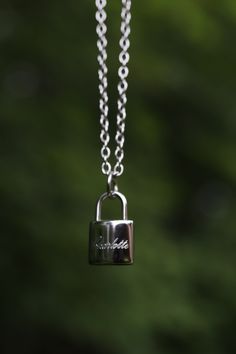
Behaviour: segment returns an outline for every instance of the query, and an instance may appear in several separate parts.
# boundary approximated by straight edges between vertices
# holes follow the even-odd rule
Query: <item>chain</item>
[[[124,166],[122,162],[124,157],[124,148],[123,150],[125,139],[124,135],[125,129],[126,110],[127,96],[126,94],[128,86],[127,79],[129,71],[127,65],[129,61],[129,55],[128,50],[130,45],[129,34],[130,36],[131,5],[131,0],[122,0],[121,21],[121,38],[119,43],[121,49],[119,57],[120,66],[118,72],[119,81],[118,86],[118,98],[117,129],[115,137],[116,145],[115,154],[116,162],[113,169],[109,161],[111,153],[109,146],[110,137],[109,133],[108,104],[108,96],[107,91],[108,83],[107,76],[108,70],[106,62],[107,60],[107,37],[106,39],[107,28],[106,24],[107,14],[105,9],[107,4],[107,0],[96,0],[97,11],[96,14],[97,25],[96,30],[98,36],[97,45],[99,53],[97,58],[99,65],[98,75],[99,77],[99,85],[100,99],[99,103],[100,111],[100,120],[101,130],[100,139],[102,143],[101,153],[102,161],[102,171],[105,175],[117,177],[121,175],[124,170]]]

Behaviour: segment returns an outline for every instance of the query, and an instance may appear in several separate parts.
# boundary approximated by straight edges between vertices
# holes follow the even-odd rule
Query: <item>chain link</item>
[[[120,66],[118,72],[119,81],[118,86],[118,94],[119,94],[117,103],[118,107],[117,120],[117,129],[115,139],[117,145],[115,152],[116,163],[113,169],[109,161],[111,153],[109,146],[110,137],[109,133],[108,104],[108,98],[107,89],[108,85],[107,76],[108,70],[106,62],[107,62],[107,37],[106,39],[107,28],[106,24],[107,14],[105,9],[107,4],[107,0],[96,0],[97,11],[96,14],[97,25],[96,30],[98,37],[97,41],[99,70],[98,69],[100,99],[99,103],[100,111],[100,120],[101,130],[100,139],[103,145],[101,149],[102,165],[102,170],[103,174],[108,175],[120,176],[124,172],[124,167],[122,162],[124,157],[124,148],[123,150],[125,139],[124,134],[125,130],[126,108],[127,98],[126,91],[127,93],[128,84],[127,79],[129,72],[128,68],[129,56],[128,50],[130,46],[130,42],[129,37],[131,29],[130,30],[131,12],[131,0],[122,0],[121,19],[121,34],[120,45],[121,51],[119,57]]]

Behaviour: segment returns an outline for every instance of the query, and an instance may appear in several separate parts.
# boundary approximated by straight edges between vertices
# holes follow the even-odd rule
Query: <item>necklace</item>
[[[108,102],[107,86],[108,88],[107,75],[108,69],[106,64],[107,58],[107,40],[106,36],[107,30],[106,22],[107,16],[106,10],[107,0],[95,0],[97,9],[96,14],[97,25],[96,30],[98,37],[97,43],[98,51],[98,61],[99,67],[98,71],[100,100],[99,102],[101,131],[100,138],[102,145],[101,151],[102,163],[101,169],[103,174],[107,176],[107,191],[100,196],[96,205],[96,217],[95,221],[90,223],[89,244],[89,260],[90,264],[133,264],[133,220],[128,220],[127,201],[124,195],[118,191],[117,178],[122,175],[124,168],[123,162],[124,156],[125,129],[126,111],[127,96],[126,94],[128,86],[127,79],[129,71],[128,69],[129,55],[128,51],[130,44],[129,36],[130,32],[131,8],[131,0],[122,0],[121,19],[121,37],[119,42],[121,50],[119,56],[120,66],[118,72],[119,79],[118,88],[118,108],[116,124],[116,132],[115,139],[116,143],[115,156],[115,163],[113,168],[109,160],[111,153],[109,146],[110,137],[109,133]],[[122,219],[118,220],[101,220],[101,210],[103,201],[108,198],[111,199],[116,198],[120,199],[122,206]]]

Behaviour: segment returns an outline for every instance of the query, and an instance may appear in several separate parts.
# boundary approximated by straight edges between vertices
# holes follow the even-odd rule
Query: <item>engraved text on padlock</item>
[[[127,211],[127,202],[125,196],[119,192],[115,191],[112,196],[120,199],[122,203],[122,208],[123,212],[122,219],[118,220],[101,220],[101,207],[104,200],[109,197],[109,193],[105,193],[98,199],[96,209],[96,221],[90,223],[89,244],[89,260],[90,264],[103,265],[129,265],[133,263],[133,220],[128,220]]]

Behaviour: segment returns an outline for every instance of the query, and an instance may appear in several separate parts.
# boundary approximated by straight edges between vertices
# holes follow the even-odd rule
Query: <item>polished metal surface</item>
[[[99,265],[129,265],[133,264],[133,220],[128,220],[127,203],[125,196],[119,192],[113,192],[112,198],[119,198],[122,204],[122,219],[118,220],[102,220],[101,215],[102,203],[105,199],[110,198],[109,194],[105,193],[101,195],[97,202],[96,209],[96,220],[90,223],[89,240],[89,260],[90,264]]]
[[[109,221],[103,220],[105,221],[91,222],[90,225],[89,256],[89,260],[90,264],[101,265],[129,265],[133,263],[133,221],[129,220],[115,220]]]

